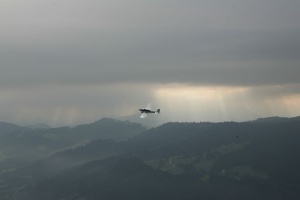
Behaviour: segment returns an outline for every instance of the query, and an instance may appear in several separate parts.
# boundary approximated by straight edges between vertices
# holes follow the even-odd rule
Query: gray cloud
[[[7,91],[12,90],[17,98],[28,93],[41,100],[35,103],[52,106],[62,105],[67,107],[71,101],[88,109],[84,105],[97,97],[86,88],[103,88],[98,94],[105,99],[98,106],[121,104],[121,101],[132,102],[131,95],[139,94],[138,100],[152,99],[155,89],[167,84],[178,84],[199,86],[230,87],[249,87],[262,92],[249,92],[253,97],[270,93],[265,91],[279,91],[283,94],[287,92],[299,95],[300,53],[300,42],[299,1],[262,0],[196,1],[192,0],[188,1],[166,0],[143,1],[131,0],[127,1],[115,0],[96,1],[68,0],[33,0],[25,1],[18,0],[1,2],[0,15],[1,32],[0,37],[0,98],[10,99],[2,108],[15,105],[7,95]],[[43,92],[38,92],[48,97],[34,96],[36,87],[46,91],[50,88],[56,89],[49,97]],[[72,95],[61,88],[72,88],[77,91],[82,87],[87,91],[81,99],[81,92]],[[117,88],[116,85],[128,92],[107,92],[105,88]],[[132,85],[138,85],[149,91],[150,95]],[[52,96],[66,96],[56,101]],[[115,99],[123,99],[116,102],[112,103]],[[98,102],[89,104],[96,106]],[[33,106],[26,104],[28,108]]]
[[[62,84],[84,84],[126,82],[181,83],[204,84],[239,85],[279,84],[292,83],[298,83],[299,65],[300,42],[297,33],[291,33],[272,36],[271,32],[264,34],[252,37],[237,36],[229,33],[216,33],[214,37],[209,35],[200,36],[196,35],[185,38],[179,37],[170,37],[163,40],[158,39],[150,42],[139,44],[133,47],[129,44],[112,50],[105,51],[100,44],[98,49],[78,45],[73,48],[69,46],[45,49],[41,48],[32,49],[29,45],[28,49],[21,49],[9,50],[1,54],[2,68],[1,78],[2,86],[6,84],[30,84],[58,82]]]
[[[54,85],[52,86],[36,86],[28,88],[21,88],[6,90],[0,90],[0,111],[1,109],[0,121],[10,121],[21,124],[38,123],[46,122],[52,126],[73,125],[81,123],[89,123],[104,117],[110,117],[125,116],[138,113],[137,106],[141,107],[153,97],[152,89],[154,86],[148,85],[145,92],[145,85],[115,85],[103,86],[99,85],[91,86],[68,86]],[[137,94],[139,95],[137,99]]]

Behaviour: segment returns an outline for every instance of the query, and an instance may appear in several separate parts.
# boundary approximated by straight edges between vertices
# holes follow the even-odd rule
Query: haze
[[[270,116],[281,116],[290,117],[300,115],[300,28],[299,13],[300,1],[260,0],[196,1],[160,0],[147,1],[129,0],[104,0],[100,1],[86,0],[2,0],[0,8],[0,121],[22,124],[47,123],[53,126],[70,125],[95,121],[103,117],[118,117],[134,115],[138,116],[138,108],[146,106],[149,101],[161,109],[160,121],[241,121]]]

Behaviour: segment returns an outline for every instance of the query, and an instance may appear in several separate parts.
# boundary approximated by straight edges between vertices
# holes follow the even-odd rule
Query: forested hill
[[[0,159],[8,160],[14,159],[33,160],[41,158],[59,151],[63,151],[67,149],[78,147],[97,139],[110,139],[116,141],[122,141],[134,136],[145,130],[143,126],[139,124],[126,121],[120,121],[107,118],[102,119],[89,124],[79,125],[75,127],[44,128],[40,129],[33,129],[12,124],[6,123],[0,123]]]
[[[300,123],[297,119],[286,119],[282,120],[261,120],[239,123],[234,122],[212,123],[167,123],[153,129],[143,130],[126,140],[115,140],[104,138],[96,138],[83,145],[47,156],[39,161],[0,175],[2,182],[0,193],[7,199],[13,194],[16,199],[24,200],[26,198],[33,200],[42,199],[56,200],[61,199],[89,200],[98,199],[211,199],[219,200],[236,199],[273,199],[300,199],[300,193],[300,132]],[[3,181],[12,186],[8,193],[8,185],[3,185]],[[6,188],[5,192],[1,189]]]

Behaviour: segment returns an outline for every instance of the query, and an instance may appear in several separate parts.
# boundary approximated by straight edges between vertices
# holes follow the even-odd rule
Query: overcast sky
[[[175,0],[16,0],[0,0],[0,121],[22,124],[47,123],[53,126],[70,125],[93,122],[103,117],[115,117],[133,115],[138,116],[138,108],[146,106],[149,101],[161,109],[160,120],[165,121],[244,121],[260,117],[277,116],[291,117],[300,115],[300,0],[294,0]]]

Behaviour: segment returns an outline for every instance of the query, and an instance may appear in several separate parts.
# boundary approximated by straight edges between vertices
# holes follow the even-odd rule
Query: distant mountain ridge
[[[288,123],[276,122],[272,123],[266,122],[255,123],[251,122],[232,122],[212,123],[208,122],[196,123],[167,123],[155,128],[143,132],[125,141],[119,142],[105,142],[101,140],[96,140],[79,149],[69,150],[64,156],[70,160],[87,157],[94,151],[94,160],[88,163],[64,172],[51,179],[42,182],[39,195],[40,199],[47,194],[55,195],[64,194],[55,199],[71,199],[76,192],[76,199],[120,199],[119,193],[125,199],[215,199],[219,200],[236,199],[259,199],[263,200],[274,199],[290,199],[297,200],[300,196],[299,188],[297,184],[300,179],[300,162],[298,158],[300,154],[300,122],[292,120]],[[106,151],[108,157],[100,159],[96,156]],[[157,180],[161,180],[161,186]],[[89,186],[89,180],[93,183]],[[173,192],[178,190],[182,193]]]
[[[12,124],[6,123],[0,123],[0,159],[2,151],[3,158],[14,158],[15,156],[23,158],[27,157],[33,159],[39,158],[50,154],[57,151],[61,151],[68,148],[74,148],[83,145],[88,142],[97,139],[110,139],[118,141],[125,140],[145,130],[145,128],[140,124],[121,121],[107,118],[102,119],[90,124],[81,125],[71,128],[67,127],[40,129],[33,129]]]
[[[254,122],[287,122],[296,121],[300,121],[300,116],[294,117],[283,117],[275,116],[273,117],[259,118],[255,120],[251,121]]]
[[[151,128],[156,127],[163,124],[164,123],[162,118],[160,114],[156,115],[150,115],[146,118],[140,118],[140,112],[139,114],[135,114],[130,116],[120,117],[119,116],[118,120],[125,121],[129,121],[134,123],[138,123],[142,125],[147,128]]]
[[[1,135],[12,132],[16,130],[20,129],[23,127],[10,123],[0,122],[0,135]]]
[[[98,124],[103,124],[107,122],[109,123],[113,121],[115,122],[119,121],[124,122],[129,122],[143,125],[145,124],[148,128],[156,126],[163,125],[161,124],[159,119],[155,119],[151,118],[148,122],[143,122],[147,120],[143,119],[140,119],[138,114],[130,116],[120,117],[116,119],[110,118],[102,118],[94,122],[85,124],[81,124],[74,126],[72,126],[72,128],[84,126],[88,126],[90,125],[95,126]],[[44,129],[52,128],[54,129],[68,127],[70,126],[55,127],[55,128],[45,123],[40,123],[31,125],[23,126],[12,123],[4,122],[0,122],[0,134],[6,128],[12,128],[10,129],[17,128],[26,127],[34,129]],[[300,116],[290,117],[271,116],[273,117],[266,117],[258,118],[254,120],[246,121],[241,121],[244,122],[270,122],[291,121],[300,121]],[[147,125],[148,123],[149,121],[149,126]]]
[[[171,122],[149,129],[144,128],[141,124],[105,118],[89,124],[80,125],[72,128],[68,127],[35,130],[9,124],[3,124],[3,132],[0,125],[0,199],[31,200],[45,199],[58,200],[88,200],[105,199],[116,200],[155,199],[159,200],[166,199],[205,199],[218,200],[237,199],[250,200],[254,199],[263,200],[295,200],[300,198],[300,159],[300,124],[299,117],[289,118],[272,117],[245,122],[221,122],[217,123],[207,122]]]
[[[36,124],[27,126],[28,128],[35,129],[48,129],[53,128],[49,125],[44,123],[40,123]]]

